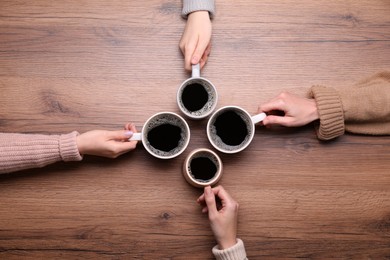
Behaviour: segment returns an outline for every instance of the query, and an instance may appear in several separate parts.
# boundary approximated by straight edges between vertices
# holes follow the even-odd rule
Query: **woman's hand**
[[[262,105],[258,108],[258,113],[265,112],[268,116],[261,122],[266,126],[275,125],[279,125],[289,127],[296,127],[305,125],[320,118],[319,116],[315,100],[296,96],[287,92],[282,92],[278,96],[266,103]],[[281,113],[283,115],[277,115]]]
[[[200,63],[201,70],[206,63],[211,50],[211,43],[212,27],[211,22],[208,11],[196,11],[188,15],[186,26],[180,41],[179,46],[184,56],[185,60],[185,68],[187,71],[191,71],[191,66]]]
[[[124,130],[113,131],[101,130],[94,130],[86,132],[82,134],[78,135],[76,140],[78,149],[81,155],[92,155],[106,157],[111,158],[115,158],[131,150],[135,149],[138,141],[128,141],[132,134],[138,132],[133,124],[127,123]]]
[[[204,213],[208,213],[210,224],[219,248],[222,250],[234,246],[237,242],[236,238],[237,234],[238,210],[239,205],[224,189],[221,185],[214,188],[208,186],[204,188],[204,193],[196,201],[203,207],[202,212]]]

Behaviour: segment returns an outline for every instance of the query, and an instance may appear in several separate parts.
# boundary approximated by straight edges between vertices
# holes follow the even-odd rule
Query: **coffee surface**
[[[216,131],[216,133],[225,144],[233,146],[240,145],[244,141],[248,134],[247,125],[240,115],[233,111],[226,111],[219,115],[216,119],[214,124]]]
[[[199,181],[207,181],[213,178],[215,175],[217,171],[217,167],[213,161],[208,157],[196,157],[198,158],[193,158],[190,163],[190,170],[193,177]]]
[[[181,139],[181,128],[177,126],[166,123],[162,124],[155,127],[149,131],[147,137],[150,144],[152,146],[156,149],[166,152],[168,152],[178,147],[180,139]]]
[[[182,101],[185,108],[191,112],[193,112],[202,109],[208,101],[208,93],[206,89],[201,84],[197,83],[193,83],[185,87],[182,93]]]

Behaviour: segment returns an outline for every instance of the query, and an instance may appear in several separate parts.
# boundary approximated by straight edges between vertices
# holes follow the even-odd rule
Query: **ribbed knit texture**
[[[59,135],[24,134],[4,133],[0,133],[0,173],[7,173],[32,168],[39,168],[60,161],[78,161],[82,160],[82,156],[79,154],[76,141],[76,136],[79,134],[75,131],[69,134]]]
[[[316,102],[318,110],[320,120],[320,124],[317,130],[317,135],[319,139],[324,140],[329,140],[337,137],[344,134],[344,119],[342,103],[338,94],[334,89],[321,86],[313,86],[311,89],[311,94],[314,98]]]
[[[213,0],[183,0],[183,4],[182,15],[184,18],[187,18],[188,14],[189,14],[196,11],[208,11],[210,15],[210,19],[211,17],[212,19],[215,14],[215,1]]]
[[[347,132],[358,134],[375,135],[390,135],[390,71],[383,71],[363,80],[351,87],[342,88],[338,89],[339,94],[343,104],[345,123],[345,128]]]
[[[365,79],[358,83],[349,87],[335,88],[320,86],[314,86],[311,88],[310,95],[315,98],[320,118],[320,124],[317,133],[319,139],[324,140],[329,140],[341,135],[345,132],[357,134],[376,135],[390,135],[390,71],[383,71]]]
[[[247,260],[246,252],[245,249],[243,241],[241,239],[237,239],[237,243],[234,246],[227,249],[221,250],[218,249],[218,246],[214,246],[212,250],[212,251],[214,255],[217,260]]]

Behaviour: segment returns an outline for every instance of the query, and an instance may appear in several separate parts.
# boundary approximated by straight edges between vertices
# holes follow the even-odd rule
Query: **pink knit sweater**
[[[39,168],[58,161],[78,161],[82,160],[82,156],[79,153],[76,142],[76,137],[79,133],[75,131],[69,134],[57,135],[23,134],[5,133],[0,133],[0,173],[8,173],[22,170],[30,168]]]

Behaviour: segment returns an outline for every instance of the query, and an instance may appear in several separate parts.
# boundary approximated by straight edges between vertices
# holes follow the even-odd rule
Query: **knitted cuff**
[[[222,250],[218,250],[218,246],[214,246],[212,250],[212,251],[214,255],[217,260],[242,260],[247,259],[246,253],[243,241],[241,239],[237,239],[237,243],[233,246],[229,248]]]
[[[343,108],[341,100],[339,95],[335,89],[329,87],[319,86],[313,86],[310,91],[309,95],[315,99],[317,105],[320,121],[319,126],[317,130],[317,135],[320,140],[329,140],[337,137],[343,135],[345,131],[344,116]]]
[[[183,0],[183,2],[182,17],[186,19],[188,15],[189,14],[196,11],[208,11],[210,15],[210,18],[214,18],[213,17],[215,13],[215,0]]]
[[[76,141],[76,138],[79,133],[75,131],[71,132],[73,133],[65,134],[61,135],[60,138],[59,144],[60,148],[60,155],[63,161],[81,161],[83,157],[79,153]]]

